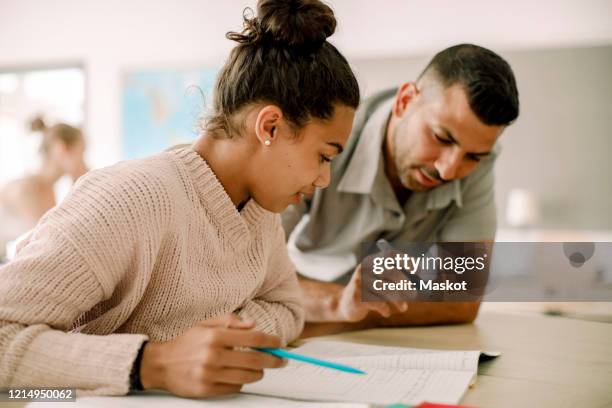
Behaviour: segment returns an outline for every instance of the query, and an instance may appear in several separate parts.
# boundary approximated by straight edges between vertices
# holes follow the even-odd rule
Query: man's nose
[[[462,160],[462,154],[459,149],[449,149],[449,151],[441,156],[435,163],[434,165],[439,174],[442,179],[446,181],[453,180],[456,176]]]
[[[317,178],[314,182],[313,184],[315,187],[324,188],[328,187],[331,177],[331,166],[329,165],[325,165],[322,169]]]

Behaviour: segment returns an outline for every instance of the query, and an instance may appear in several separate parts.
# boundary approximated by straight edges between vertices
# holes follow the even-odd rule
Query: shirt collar
[[[460,180],[454,180],[444,184],[428,191],[427,206],[427,210],[436,210],[444,208],[450,205],[453,200],[457,206],[461,208],[463,205],[461,182]]]

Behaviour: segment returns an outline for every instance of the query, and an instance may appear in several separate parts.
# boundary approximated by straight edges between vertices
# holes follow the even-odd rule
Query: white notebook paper
[[[363,375],[353,374],[290,360],[288,365],[281,369],[267,370],[262,381],[244,386],[243,392],[255,394],[305,400],[328,401],[347,401],[382,404],[402,403],[409,404],[418,404],[424,401],[453,404],[457,404],[470,385],[476,378],[480,351],[455,351],[375,346],[343,342],[321,341],[308,343],[290,351],[351,366],[367,372]]]

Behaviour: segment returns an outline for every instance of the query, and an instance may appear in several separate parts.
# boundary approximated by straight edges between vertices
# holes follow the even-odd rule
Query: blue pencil
[[[367,374],[362,371],[352,367],[340,364],[322,360],[290,352],[282,349],[274,348],[257,348],[256,350],[270,354],[278,357],[296,360],[311,364],[333,369],[345,372],[357,374]]]

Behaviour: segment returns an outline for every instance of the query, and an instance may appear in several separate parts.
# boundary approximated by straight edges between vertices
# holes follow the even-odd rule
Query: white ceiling
[[[240,28],[240,12],[246,5],[255,5],[254,1],[183,0],[173,1],[128,0],[82,1],[77,0],[0,0],[0,63],[12,64],[24,61],[47,59],[84,59],[102,56],[122,60],[125,65],[142,64],[216,60],[223,57],[232,44],[222,37],[227,30]],[[457,42],[473,42],[499,49],[533,48],[607,44],[612,43],[612,0],[517,0],[513,1],[489,0],[333,0],[329,2],[337,14],[339,25],[337,33],[331,40],[349,57],[383,56],[431,52]]]

